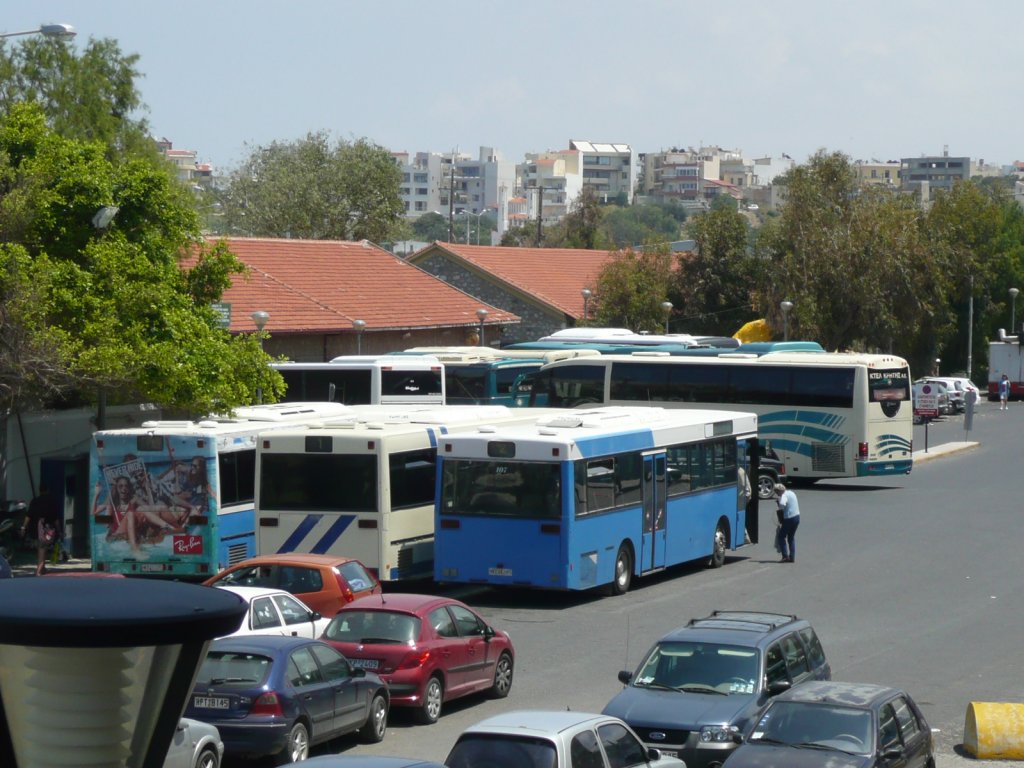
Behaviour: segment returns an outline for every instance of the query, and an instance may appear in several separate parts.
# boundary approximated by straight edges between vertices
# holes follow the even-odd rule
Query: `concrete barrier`
[[[1019,760],[1024,759],[1024,703],[971,702],[968,706],[964,726],[964,749],[976,759],[998,759]]]

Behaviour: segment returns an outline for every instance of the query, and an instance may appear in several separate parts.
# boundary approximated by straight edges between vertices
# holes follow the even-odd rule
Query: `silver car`
[[[216,727],[190,718],[181,718],[175,731],[163,768],[220,768],[224,747]]]
[[[662,757],[658,749],[646,747],[627,724],[615,717],[582,712],[529,710],[510,712],[489,718],[467,729],[462,733],[445,761],[447,768],[577,768],[623,768],[635,766],[657,768],[679,768],[686,764],[676,758]]]

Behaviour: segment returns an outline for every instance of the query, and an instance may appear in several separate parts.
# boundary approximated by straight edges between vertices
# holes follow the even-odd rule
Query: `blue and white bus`
[[[269,431],[351,413],[351,409],[338,403],[289,403],[241,407],[229,416],[212,417],[199,421],[150,421],[137,428],[99,431],[93,434],[90,459],[91,512],[90,531],[93,570],[131,575],[152,575],[187,578],[206,578],[226,567],[256,554],[255,518],[256,450],[259,436]]]
[[[487,431],[445,436],[439,443],[438,492],[435,526],[434,576],[437,581],[577,590],[606,586],[616,595],[627,591],[633,578],[684,562],[705,559],[716,568],[724,563],[727,551],[744,545],[748,508],[756,510],[757,501],[750,492],[751,458],[756,456],[757,416],[743,412],[607,407],[545,416],[533,423],[500,425]]]
[[[791,481],[910,473],[912,466],[912,408],[909,367],[904,359],[886,354],[774,352],[759,355],[726,352],[715,357],[674,356],[654,351],[556,362],[545,365],[534,377],[531,403],[543,407],[590,407],[604,405],[650,405],[668,408],[737,409],[757,413],[761,438],[769,442],[785,465]]]

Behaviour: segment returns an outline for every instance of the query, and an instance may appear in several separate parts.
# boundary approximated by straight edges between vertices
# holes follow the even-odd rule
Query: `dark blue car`
[[[387,687],[377,675],[352,666],[344,656],[323,641],[285,636],[251,636],[214,640],[201,667],[185,715],[216,726],[225,745],[225,755],[244,757],[274,756],[280,764],[307,759],[310,746],[355,731],[367,742],[380,742],[385,735],[389,703]]]

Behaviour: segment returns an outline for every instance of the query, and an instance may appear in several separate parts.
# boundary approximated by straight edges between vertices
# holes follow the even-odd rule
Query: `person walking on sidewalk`
[[[998,390],[1000,401],[1000,410],[1008,410],[1008,401],[1010,390],[1010,383],[1007,374],[1004,373],[1002,376],[998,386]]]
[[[788,490],[785,485],[778,483],[774,488],[777,498],[778,507],[781,514],[781,528],[779,540],[782,558],[781,562],[794,564],[796,552],[795,541],[796,532],[800,522],[800,514],[797,496],[792,490]]]
[[[47,553],[54,544],[59,534],[59,527],[62,521],[60,511],[56,501],[45,484],[40,482],[39,493],[30,503],[26,519],[22,531],[23,535],[30,529],[36,537],[37,557],[36,575],[43,575],[46,571],[45,565]]]

